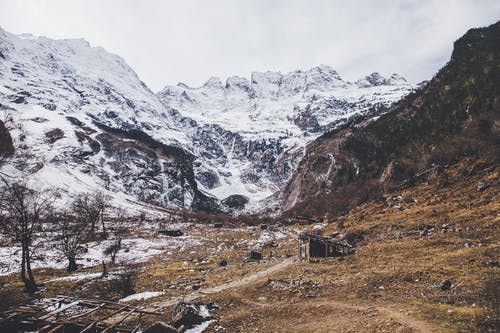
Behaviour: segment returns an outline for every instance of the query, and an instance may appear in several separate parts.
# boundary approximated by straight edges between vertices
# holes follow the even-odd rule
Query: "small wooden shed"
[[[185,234],[179,229],[163,229],[159,231],[160,233],[168,236],[175,237],[183,236]]]
[[[337,242],[333,241],[330,237],[321,236],[312,234],[301,234],[299,237],[299,255],[301,259],[319,258],[338,257],[344,256],[353,252],[355,250],[347,244],[341,242]]]
[[[263,256],[261,251],[255,250],[251,250],[248,255],[248,260],[251,261],[259,261],[263,259]]]

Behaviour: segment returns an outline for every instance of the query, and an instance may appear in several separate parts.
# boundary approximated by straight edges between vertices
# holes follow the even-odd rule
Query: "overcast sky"
[[[375,71],[388,75],[394,72],[400,73],[413,83],[430,78],[449,59],[453,41],[472,27],[489,25],[500,18],[500,1],[496,0],[375,0],[371,1],[273,0],[204,0],[194,1],[136,0],[0,0],[0,26],[11,32],[18,33],[28,32],[53,38],[85,38],[94,46],[100,46],[123,57],[127,62],[154,91],[180,81],[192,86],[199,86],[211,76],[218,76],[223,79],[231,75],[249,76],[252,71],[277,70],[285,72],[297,69],[307,69],[320,64],[331,65],[345,80],[353,80]]]

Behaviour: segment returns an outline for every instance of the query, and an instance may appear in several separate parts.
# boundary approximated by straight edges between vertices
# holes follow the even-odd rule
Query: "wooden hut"
[[[299,237],[299,255],[301,259],[319,258],[338,257],[344,256],[355,251],[352,247],[347,244],[341,242],[337,242],[333,241],[330,237],[321,236],[312,234],[301,234]]]
[[[185,234],[179,229],[163,229],[159,231],[160,233],[168,236],[175,237],[183,236]]]

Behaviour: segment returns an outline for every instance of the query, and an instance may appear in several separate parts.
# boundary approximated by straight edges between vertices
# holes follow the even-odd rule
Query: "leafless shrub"
[[[123,267],[119,272],[115,274],[115,278],[109,281],[109,289],[110,291],[119,293],[121,297],[126,297],[130,295],[135,293],[135,287],[138,279],[139,273],[139,268],[135,265],[130,264]]]

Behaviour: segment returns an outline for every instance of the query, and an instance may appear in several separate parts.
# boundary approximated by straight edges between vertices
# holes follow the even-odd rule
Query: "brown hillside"
[[[499,103],[500,71],[500,22],[489,27],[471,30],[454,43],[454,50],[450,61],[426,86],[393,106],[389,112],[375,121],[366,121],[325,134],[308,147],[306,157],[301,161],[298,171],[288,185],[284,195],[284,210],[317,215],[328,213],[336,214],[354,207],[358,204],[394,189],[403,182],[411,183],[416,175],[435,164],[444,165],[456,163],[466,157],[475,160],[483,157],[497,164],[500,148],[500,107]]]

